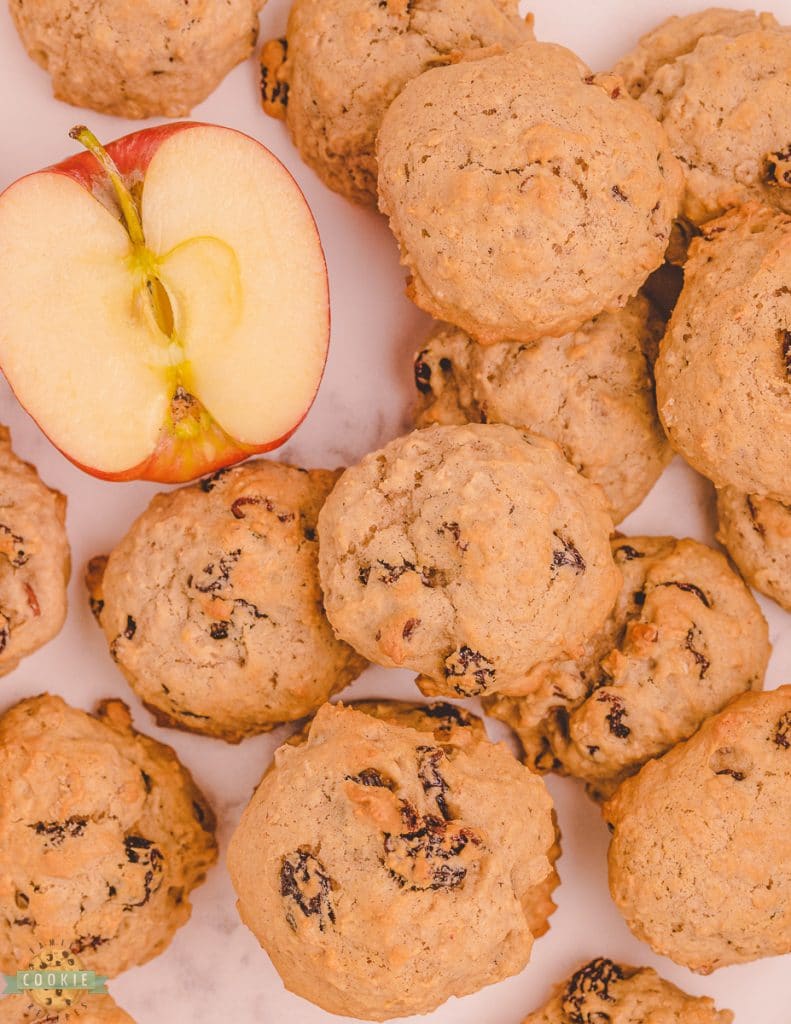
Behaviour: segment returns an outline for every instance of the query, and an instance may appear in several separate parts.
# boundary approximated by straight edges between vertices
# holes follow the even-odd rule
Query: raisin
[[[420,353],[414,365],[414,373],[415,385],[418,391],[423,394],[429,394],[432,390],[430,381],[431,377],[431,366],[421,358],[427,353],[425,351]]]
[[[289,84],[281,78],[280,71],[287,58],[288,44],[286,37],[267,41],[262,48],[260,56],[260,90],[262,107],[265,113],[278,119],[285,119],[288,101],[289,91]]]
[[[459,550],[463,552],[467,550],[469,545],[467,541],[461,541],[461,530],[458,522],[443,522],[441,529],[436,530],[439,535],[445,532],[449,533],[453,538]]]
[[[791,749],[791,711],[783,714],[777,723],[773,738],[774,743],[779,747],[783,749]]]
[[[717,749],[711,756],[709,760],[709,767],[716,776],[728,776],[739,782],[743,781],[751,771],[753,763],[749,755],[731,746],[725,746]]]
[[[76,956],[88,949],[95,950],[100,946],[110,941],[109,939],[98,935],[80,936],[75,939],[70,947],[70,952]]]
[[[617,561],[629,561],[645,557],[644,553],[639,551],[630,545],[626,544],[616,548],[614,553]],[[622,558],[617,557],[622,554]]]
[[[586,1005],[590,996],[594,996],[597,1001],[615,1003],[615,998],[611,990],[618,982],[624,979],[624,970],[611,960],[604,958],[597,958],[578,970],[567,984],[562,1001],[562,1009],[570,1024],[603,1024],[604,1019],[609,1020],[609,1016],[595,1012],[588,1012]]]
[[[0,523],[0,555],[4,556],[13,568],[21,568],[29,561],[30,555],[26,552],[24,539],[19,535],[15,533],[6,525]]]
[[[422,709],[425,715],[431,718],[446,720],[446,724],[442,727],[449,729],[451,723],[464,727],[470,727],[472,719],[470,715],[466,713],[463,709],[449,703],[443,702],[434,702],[423,706]]]
[[[358,579],[362,586],[367,586],[369,579],[371,570],[371,566],[360,566],[358,572]]]
[[[415,564],[403,558],[401,565],[390,564],[378,558],[378,564],[382,566],[386,573],[379,575],[380,581],[386,584],[391,584],[397,582],[407,571],[415,571]]]
[[[134,636],[137,628],[135,619],[131,615],[127,615],[127,620],[125,628],[122,635],[127,639],[131,640]]]
[[[311,527],[304,527],[303,534],[306,540],[312,542],[316,540],[316,530]]]
[[[785,374],[787,378],[791,379],[791,330],[780,330],[780,337],[782,349],[782,356]]]
[[[125,911],[146,905],[151,897],[159,888],[162,882],[162,877],[164,858],[162,853],[152,840],[138,835],[126,835],[124,839],[124,846],[127,859],[129,863],[142,866],[146,869],[143,876],[143,893],[139,900],[123,904]]]
[[[25,894],[19,891],[15,892],[15,902],[18,908],[24,910],[28,908],[29,904],[29,897]]]
[[[408,640],[412,637],[415,631],[422,621],[417,618],[411,618],[406,621],[402,630],[402,635],[403,639]]]
[[[89,600],[89,605],[91,612],[96,620],[100,620],[101,613],[104,607],[104,600],[90,595]]]
[[[700,636],[700,630],[693,626],[688,630],[685,640],[685,647],[692,655],[696,663],[699,667],[699,678],[703,680],[710,665],[710,661],[705,655],[694,647],[696,636]]]
[[[202,573],[204,578],[198,583],[190,576],[189,583],[202,593],[214,593],[230,585],[230,574],[234,566],[238,561],[241,555],[241,549],[237,549],[222,556],[217,563],[212,562],[203,567]]]
[[[440,748],[429,746],[418,746],[418,765],[417,774],[426,795],[434,799],[445,821],[451,820],[452,816],[447,805],[446,797],[449,787],[447,782],[439,769],[439,765],[445,758],[445,753]]]
[[[641,608],[644,604],[646,599],[645,591],[635,591],[632,595],[632,599],[635,605]]]
[[[10,621],[6,615],[0,612],[0,654],[3,652],[7,645],[10,638]]]
[[[693,593],[707,608],[711,608],[711,602],[704,592],[697,585],[687,582],[671,581],[667,581],[657,584],[657,586],[666,587],[675,587],[685,592]]]
[[[143,837],[135,835],[128,835],[124,837],[124,844],[127,860],[131,863],[138,863],[140,859],[140,851],[144,851],[150,849],[153,845],[153,841]]]
[[[54,821],[49,822],[41,821],[27,826],[40,836],[44,836],[47,842],[54,846],[60,846],[66,838],[78,838],[83,835],[87,824],[87,818],[76,816],[71,816],[62,822]]]
[[[566,566],[571,567],[577,575],[585,573],[586,565],[584,558],[574,544],[570,541],[562,536],[558,531],[554,531],[554,536],[560,541],[563,546],[562,548],[553,550],[552,564],[552,568],[555,569]]]
[[[420,819],[414,829],[397,835],[384,833],[385,864],[398,886],[413,891],[453,889],[461,885],[466,877],[467,869],[462,863],[453,863],[469,845],[481,846],[481,838],[468,828],[460,828],[433,816],[425,816]],[[410,818],[414,815],[414,809],[409,806]]]
[[[212,639],[217,640],[227,639],[230,622],[226,620],[215,622],[213,622],[210,627],[210,635]]]
[[[226,467],[219,470],[212,475],[204,478],[200,480],[199,485],[200,489],[205,493],[211,492],[219,481],[230,471],[230,467]]]
[[[231,512],[236,519],[245,519],[244,506],[251,506],[263,505],[266,511],[271,513],[275,511],[275,506],[271,499],[267,497],[255,496],[243,496],[236,499],[231,506]],[[294,512],[277,512],[277,520],[282,523],[292,522],[296,517]]]
[[[631,729],[622,722],[623,717],[628,714],[621,698],[616,695],[609,692],[602,692],[596,698],[598,702],[605,703],[610,705],[610,709],[605,717],[611,733],[618,738],[623,739],[627,738],[631,734]]]
[[[621,202],[628,202],[628,197],[617,184],[612,187],[611,191],[614,198]]]
[[[760,536],[764,536],[766,532],[765,526],[760,521],[758,517],[758,511],[752,496],[748,494],[745,497],[746,506],[752,523],[753,528]]]
[[[147,794],[150,794],[152,790],[152,778],[148,773],[141,769],[141,772],[140,772],[145,790]]]
[[[292,900],[306,918],[317,916],[319,930],[323,932],[328,922],[335,924],[335,914],[330,895],[335,885],[321,863],[308,849],[302,848],[283,858],[280,873],[280,888],[281,896]],[[290,912],[285,916],[292,928],[296,930],[296,922]]]
[[[791,144],[784,149],[772,152],[767,155],[764,160],[764,178],[767,184],[791,188]]]
[[[458,650],[454,652],[446,659],[444,673],[446,678],[463,679],[472,677],[475,685],[471,687],[459,682],[453,684],[456,692],[463,696],[474,696],[484,692],[495,679],[496,671],[492,662],[479,652],[475,651],[466,645],[462,645]]]
[[[346,780],[368,787],[383,788],[391,790],[395,790],[395,783],[377,770],[373,768],[367,768],[355,775],[349,775],[345,776]]]

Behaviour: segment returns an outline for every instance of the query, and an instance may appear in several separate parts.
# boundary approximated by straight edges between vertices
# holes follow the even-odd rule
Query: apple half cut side
[[[15,182],[0,197],[0,366],[20,402],[62,453],[90,474],[107,479],[182,482],[278,446],[292,434],[311,406],[321,380],[329,341],[329,302],[326,266],[316,225],[302,193],[283,165],[264,146],[238,131],[211,125],[180,123],[139,131],[103,148],[86,128],[71,133],[90,150]]]

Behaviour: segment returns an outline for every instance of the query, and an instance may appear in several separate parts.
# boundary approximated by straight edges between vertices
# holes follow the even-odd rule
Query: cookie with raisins
[[[791,612],[791,505],[758,495],[749,495],[726,486],[717,492],[718,529],[717,538],[725,547],[742,574],[752,586],[774,600],[787,610]]]
[[[770,691],[744,694],[704,724],[694,736],[659,759],[648,762],[635,777],[626,780],[603,809],[612,835],[609,853],[610,893],[633,933],[659,953],[701,974],[721,967],[791,952],[791,685]]]
[[[128,709],[118,700],[103,701],[94,717],[70,706],[58,697],[45,695],[20,701],[0,718],[0,924],[0,970],[12,974],[27,967],[33,952],[53,941],[73,951],[85,969],[112,977],[161,953],[190,915],[189,894],[216,860],[215,821],[211,808],[171,748],[134,731]]]
[[[287,988],[333,1013],[377,1021],[430,1011],[453,995],[468,994],[520,971],[529,959],[534,938],[547,930],[558,849],[552,802],[541,779],[522,766],[502,744],[493,744],[466,726],[452,725],[438,741],[432,717],[412,709],[406,726],[403,705],[396,706],[391,720],[381,700],[374,714],[327,704],[316,714],[304,743],[280,747],[229,844],[228,863],[241,915],[272,960]]]
[[[157,495],[107,560],[93,559],[88,576],[92,604],[118,666],[160,724],[235,741],[311,713],[331,695],[350,683],[367,663],[334,635],[324,613],[318,574],[317,518],[320,508],[339,474],[322,470],[306,471],[266,460],[255,460],[179,489]]]

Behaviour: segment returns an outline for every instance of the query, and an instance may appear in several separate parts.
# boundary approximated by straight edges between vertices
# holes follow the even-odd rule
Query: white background
[[[74,563],[68,622],[59,637],[0,682],[0,710],[22,697],[49,690],[88,710],[100,698],[117,695],[130,703],[138,727],[173,745],[212,801],[220,817],[221,861],[194,896],[194,915],[162,956],[112,982],[112,993],[140,1024],[230,1022],[237,1024],[326,1024],[334,1018],[286,991],[252,935],[239,923],[223,860],[229,834],[285,730],[237,746],[156,728],[114,666],[89,611],[81,576],[88,557],[110,550],[157,489],[155,485],[102,483],[76,470],[50,445],[0,381],[0,421],[10,424],[17,452],[37,465],[45,481],[68,495],[68,524]],[[252,60],[236,69],[192,116],[243,130],[263,141],[284,161],[303,189],[316,217],[328,260],[332,302],[333,335],[329,363],[318,398],[307,420],[278,457],[309,466],[344,465],[409,428],[412,353],[429,323],[403,296],[403,274],[385,220],[334,195],[300,162],[281,124],[264,117],[258,106],[256,66]],[[606,955],[638,965],[652,965],[689,992],[714,995],[720,1007],[734,1009],[739,1024],[791,1024],[790,956],[722,970],[704,979],[657,957],[632,937],[608,896],[605,863],[607,835],[598,812],[572,780],[549,779],[563,832],[562,881],[549,934],[536,943],[532,961],[521,975],[462,1000],[451,1000],[427,1019],[434,1024],[516,1024],[546,998],[549,988],[593,955]],[[0,10],[0,190],[24,173],[52,164],[75,150],[66,133],[73,124],[85,121],[106,141],[140,128],[143,124],[76,110],[51,98],[49,78],[26,57],[3,3]],[[664,0],[538,0],[533,4],[538,38],[570,45],[595,69],[606,68],[644,32],[668,14],[694,11],[697,3]],[[625,521],[624,532],[667,533],[713,541],[713,498],[710,486],[676,459],[641,508]],[[766,685],[791,681],[791,618],[770,602],[761,598],[775,647]],[[417,696],[410,673],[370,668],[343,696]],[[288,0],[271,0],[261,15],[262,39],[283,34]],[[791,0],[770,0],[765,6],[791,23]],[[503,735],[498,724],[490,721],[490,734]]]

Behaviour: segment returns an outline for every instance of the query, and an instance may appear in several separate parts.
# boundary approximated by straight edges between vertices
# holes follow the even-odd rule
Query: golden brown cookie
[[[596,958],[583,966],[557,988],[547,1004],[524,1019],[523,1024],[730,1024],[735,1019],[730,1011],[717,1011],[711,998],[689,996],[649,968],[636,968],[622,965],[606,958]]]
[[[422,673],[418,683],[426,694],[455,696],[529,692],[526,675],[539,662],[575,651],[601,626],[615,598],[620,581],[607,540],[612,527],[600,489],[576,473],[551,441],[504,425],[474,424],[462,426],[433,426],[399,438],[344,472],[321,511],[319,566],[327,613],[336,631],[368,659],[386,666],[408,667]]]
[[[613,834],[609,854],[610,891],[633,933],[659,953],[697,972],[708,973],[719,967],[791,952],[791,685],[772,691],[745,694],[705,723],[691,739],[676,746],[664,757],[648,762],[636,777],[626,780],[603,811]]]
[[[51,75],[54,96],[71,104],[127,118],[142,118],[156,116],[183,117],[206,98],[235,65],[250,56],[258,35],[258,13],[266,0],[156,0],[94,0],[90,5],[77,0],[16,0],[8,6],[27,53]]]
[[[761,688],[770,651],[767,624],[754,598],[722,554],[694,540],[665,537],[622,537],[612,540],[614,557],[624,576],[621,591],[605,626],[588,643],[582,659],[541,665],[529,675],[535,691],[523,698],[496,697],[485,700],[486,712],[507,722],[520,736],[527,764],[538,771],[560,771],[583,779],[596,796],[611,794],[621,780],[693,733],[704,721],[745,690]]]
[[[377,141],[380,208],[388,217],[410,275],[409,294],[419,306],[437,318],[457,325],[482,344],[510,340],[529,342],[575,330],[600,312],[621,309],[662,260],[681,193],[682,175],[663,130],[641,104],[631,99],[616,76],[595,75],[571,52],[557,45],[529,42],[506,54],[433,69],[410,82],[387,110]]]
[[[745,579],[758,590],[773,599],[785,609],[791,612],[791,506],[768,498],[746,494],[727,487],[717,492],[718,531],[717,538],[725,547]]]
[[[617,64],[614,71],[622,76],[631,94],[639,98],[665,128],[673,151],[684,167],[686,189],[681,212],[694,223],[702,223],[734,205],[751,199],[763,201],[791,214],[791,29],[779,25],[773,14],[712,8],[683,17],[671,17],[641,39],[636,49]]]
[[[692,466],[720,487],[728,485],[747,493],[767,494],[780,500],[791,500],[791,216],[757,204],[747,204],[704,226],[702,235],[692,242],[684,274],[684,285],[655,364],[658,410],[671,443]]]
[[[0,718],[0,936],[0,970],[9,974],[26,967],[33,952],[53,940],[78,956],[85,968],[112,977],[161,953],[190,914],[189,894],[216,859],[213,812],[172,749],[132,730],[128,708],[118,700],[103,701],[94,717],[71,707],[58,697],[45,695],[20,701]]]
[[[0,425],[0,676],[13,670],[22,658],[32,653],[57,635],[64,623],[67,609],[66,589],[70,573],[70,551],[65,529],[66,497],[42,483],[33,466],[22,461],[12,452],[9,430]]]
[[[540,778],[521,766],[504,746],[473,737],[467,729],[456,729],[439,745],[429,733],[390,723],[348,708],[326,705],[316,714],[306,744],[281,747],[231,839],[228,862],[241,916],[271,957],[287,988],[331,1012],[375,1020],[430,1011],[452,995],[464,995],[520,971],[530,956],[535,899],[553,873],[550,859],[556,840],[551,801]]]
[[[546,338],[531,346],[509,342],[481,347],[462,331],[447,324],[436,325],[415,359],[415,383],[419,395],[416,425],[500,422],[542,434],[559,444],[568,459],[581,474],[603,488],[614,522],[619,522],[645,498],[673,454],[656,415],[652,368],[664,323],[648,299],[637,297],[616,313],[604,313],[562,339]]]
[[[532,38],[531,19],[520,19],[517,0],[403,0],[293,0],[285,39],[266,42],[261,51],[261,87],[264,112],[284,119],[300,154],[329,187],[357,202],[375,205],[377,196],[376,138],[384,112],[406,83],[431,67],[457,62],[466,55],[477,56],[509,49]]]
[[[157,495],[110,556],[105,567],[95,559],[89,567],[88,580],[95,612],[109,642],[111,654],[139,696],[161,724],[223,738],[231,742],[305,716],[359,675],[367,662],[335,637],[324,613],[318,574],[317,518],[321,506],[339,474],[322,470],[306,471],[268,460],[255,460],[179,489]]]

